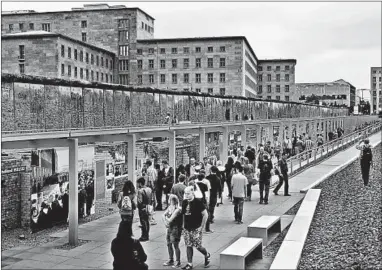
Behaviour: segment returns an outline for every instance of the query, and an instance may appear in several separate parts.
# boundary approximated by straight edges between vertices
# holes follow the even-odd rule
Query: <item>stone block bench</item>
[[[268,242],[268,237],[270,233],[281,233],[281,221],[280,216],[271,216],[263,215],[247,227],[247,236],[249,237],[258,238],[262,238],[263,240],[263,246],[266,246]]]
[[[241,237],[227,248],[220,253],[220,269],[245,269],[246,259],[251,258],[257,258],[262,259],[262,251],[263,247],[261,238],[253,238]]]
[[[273,262],[270,269],[297,269],[298,267],[303,249],[309,230],[320,195],[321,191],[320,189],[310,189],[307,193],[286,235],[282,244],[279,249]]]

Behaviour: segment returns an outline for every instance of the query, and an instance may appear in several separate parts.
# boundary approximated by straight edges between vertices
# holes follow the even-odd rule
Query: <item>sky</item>
[[[123,4],[129,7],[138,7],[155,18],[155,38],[205,37],[210,36],[246,36],[255,53],[259,59],[288,58],[297,59],[296,72],[296,82],[330,82],[341,78],[351,83],[357,88],[370,88],[370,66],[381,66],[382,2],[228,2],[104,2],[97,2],[112,5],[119,5]],[[31,9],[37,11],[46,11],[69,10],[73,7],[80,7],[95,2],[6,2],[2,1],[2,11]]]

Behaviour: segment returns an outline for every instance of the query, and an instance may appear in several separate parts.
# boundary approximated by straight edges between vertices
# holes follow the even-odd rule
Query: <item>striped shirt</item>
[[[305,143],[306,147],[306,150],[310,150],[313,146],[313,141],[309,139],[307,139]]]

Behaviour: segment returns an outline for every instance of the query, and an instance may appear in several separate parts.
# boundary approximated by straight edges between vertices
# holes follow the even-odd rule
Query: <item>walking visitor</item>
[[[263,155],[263,160],[259,163],[258,167],[260,170],[259,184],[260,194],[260,204],[268,204],[268,198],[269,194],[270,182],[272,176],[271,172],[273,168],[272,162],[271,161],[269,155]]]
[[[290,194],[288,192],[289,187],[288,178],[288,168],[286,160],[287,160],[288,154],[285,152],[284,152],[278,162],[278,169],[279,183],[273,192],[276,195],[278,195],[278,191],[284,183],[284,196],[290,196]]]
[[[117,205],[120,210],[119,212],[121,216],[121,220],[125,222],[127,222],[132,226],[134,216],[134,212],[136,208],[136,193],[134,185],[132,181],[128,180],[127,180],[124,185],[122,191],[119,195],[118,202],[117,200]]]
[[[356,149],[360,150],[360,161],[362,176],[363,182],[364,180],[364,185],[365,187],[369,185],[369,179],[370,167],[373,163],[373,159],[371,146],[369,143],[369,139],[365,139],[365,140],[360,142],[356,147]]]
[[[246,188],[247,190],[248,181],[246,177],[242,174],[243,170],[243,168],[240,163],[239,164],[235,164],[236,170],[237,168],[237,173],[232,176],[232,192],[234,207],[234,212],[235,220],[237,224],[243,224],[242,220],[243,216],[243,212],[244,198],[245,198],[247,193]]]
[[[186,177],[185,175],[181,174],[180,174],[178,178],[178,183],[177,183],[173,186],[171,190],[171,194],[172,194],[176,195],[179,201],[179,205],[182,205],[183,200],[184,196],[184,191],[186,187],[185,183]]]
[[[138,192],[137,193],[138,211],[140,219],[142,233],[141,238],[138,240],[142,242],[150,240],[149,239],[150,221],[150,215],[152,214],[153,210],[153,197],[152,190],[148,187],[145,184],[145,179],[141,176],[137,181]]]

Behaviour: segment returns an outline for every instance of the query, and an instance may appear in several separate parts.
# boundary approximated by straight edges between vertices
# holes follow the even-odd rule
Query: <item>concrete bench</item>
[[[227,248],[220,253],[220,269],[245,269],[246,259],[251,258],[257,258],[262,259],[262,238],[253,238],[241,237]]]
[[[270,268],[268,269],[297,269],[299,264],[304,245],[310,228],[311,223],[313,219],[316,207],[320,196],[321,190],[317,189],[310,189],[307,193],[291,225],[286,236],[276,255]]]
[[[264,215],[259,218],[247,227],[247,235],[248,237],[261,238],[263,239],[263,245],[266,246],[268,242],[268,237],[271,232],[277,232],[281,233],[281,221],[280,216],[268,216]]]

